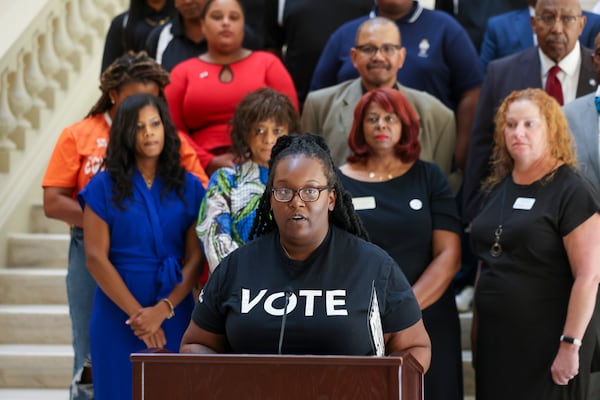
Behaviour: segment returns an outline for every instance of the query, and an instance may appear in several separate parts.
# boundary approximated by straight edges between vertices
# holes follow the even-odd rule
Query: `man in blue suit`
[[[470,223],[479,210],[481,200],[480,183],[489,173],[488,165],[493,143],[494,117],[497,108],[505,97],[513,91],[528,88],[544,88],[550,71],[556,65],[560,70],[556,77],[561,83],[565,104],[596,90],[595,74],[589,52],[580,45],[578,39],[583,30],[586,20],[578,0],[538,0],[533,25],[539,46],[532,47],[510,56],[490,62],[483,84],[469,145],[468,157],[463,182],[463,218],[465,223]]]
[[[537,0],[528,0],[530,7],[501,14],[489,19],[483,40],[480,53],[480,58],[485,71],[489,62],[495,59],[507,56],[535,45],[535,37],[532,28],[532,19],[536,5]],[[594,49],[594,41],[595,37],[600,31],[600,15],[593,13],[583,11],[583,15],[586,17],[587,21],[579,40],[582,45],[590,49]]]

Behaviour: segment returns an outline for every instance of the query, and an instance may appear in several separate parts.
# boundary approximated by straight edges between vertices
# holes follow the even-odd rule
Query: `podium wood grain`
[[[160,354],[137,353],[131,355],[133,367],[133,400],[195,399],[228,400],[232,399],[289,400],[388,399],[421,400],[423,393],[423,377],[422,368],[412,356],[402,357],[310,356],[246,355],[224,355]]]

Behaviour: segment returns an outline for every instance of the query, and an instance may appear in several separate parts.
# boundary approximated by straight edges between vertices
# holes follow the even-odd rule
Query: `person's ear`
[[[335,189],[333,189],[329,191],[328,200],[328,208],[331,213],[333,211],[335,207],[335,203],[337,194]]]
[[[350,50],[350,57],[352,64],[354,67],[354,68],[358,70],[357,62],[357,58],[359,55],[359,54],[358,50],[353,47]]]
[[[398,57],[397,66],[398,70],[402,68],[406,58],[406,48],[404,47],[400,47],[402,48],[398,50],[397,58]]]

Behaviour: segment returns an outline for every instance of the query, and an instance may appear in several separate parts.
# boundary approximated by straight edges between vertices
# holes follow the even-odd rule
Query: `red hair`
[[[419,158],[421,148],[418,138],[420,127],[419,118],[409,102],[399,90],[386,88],[370,90],[362,96],[354,111],[354,118],[353,123],[348,140],[348,145],[353,153],[346,159],[350,162],[364,162],[371,155],[371,150],[366,142],[363,128],[365,115],[369,106],[373,103],[378,105],[387,112],[395,114],[400,120],[402,127],[401,136],[399,141],[394,147],[395,155],[404,162],[412,162]]]

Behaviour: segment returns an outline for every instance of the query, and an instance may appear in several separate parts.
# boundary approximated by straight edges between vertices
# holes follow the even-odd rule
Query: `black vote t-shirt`
[[[405,277],[394,261],[380,248],[333,226],[324,241],[306,261],[290,260],[284,253],[276,231],[247,243],[226,257],[214,271],[200,296],[192,317],[197,326],[214,333],[225,335],[233,353],[260,354],[277,354],[286,294],[289,298],[282,353],[292,354],[339,355],[368,355],[377,354],[373,337],[371,309],[376,298],[383,333],[396,332],[411,326],[420,320],[421,314],[415,297]]]

